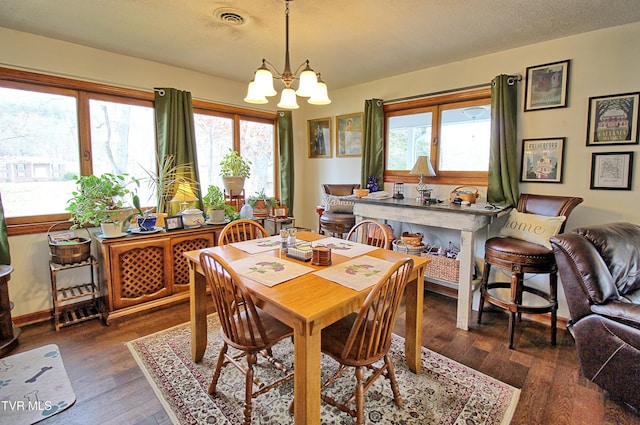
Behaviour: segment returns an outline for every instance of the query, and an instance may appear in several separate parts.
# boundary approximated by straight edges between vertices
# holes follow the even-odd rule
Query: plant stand
[[[100,291],[95,278],[98,273],[98,263],[92,255],[87,260],[70,264],[60,264],[50,261],[50,270],[53,304],[53,308],[54,322],[56,331],[65,326],[100,317],[102,316],[99,299]],[[62,288],[58,287],[57,277],[59,272],[84,267],[89,267],[90,275],[90,281],[85,283]]]

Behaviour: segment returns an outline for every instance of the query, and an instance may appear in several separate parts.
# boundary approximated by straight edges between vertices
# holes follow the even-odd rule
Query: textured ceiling
[[[464,59],[598,29],[640,21],[640,0],[314,0],[295,0],[290,3],[290,40],[291,64],[294,69],[307,58],[331,88],[339,88]],[[285,35],[284,0],[0,0],[0,26],[194,70],[236,81],[248,81],[264,56],[281,71],[284,66]],[[245,24],[233,26],[216,20],[213,13],[220,8],[231,8],[240,12],[245,19]]]

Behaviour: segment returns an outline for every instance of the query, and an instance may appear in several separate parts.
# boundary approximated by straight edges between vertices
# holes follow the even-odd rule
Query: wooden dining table
[[[352,312],[358,310],[371,288],[357,291],[312,273],[307,273],[271,287],[241,276],[242,281],[254,298],[256,305],[289,326],[294,330],[294,400],[294,423],[300,425],[319,425],[321,421],[320,411],[321,365],[321,330]],[[414,269],[405,293],[406,308],[405,345],[405,354],[409,369],[415,373],[421,373],[421,338],[424,280],[424,270],[429,259],[377,248],[364,254],[391,262],[408,257],[414,259]],[[231,245],[226,245],[185,252],[189,264],[190,284],[190,305],[192,356],[194,363],[202,360],[207,344],[207,302],[206,283],[199,261],[200,252],[207,251],[216,253],[228,262],[246,258],[250,254]],[[298,232],[297,239],[305,241],[318,241],[326,236],[308,232]],[[353,259],[332,252],[331,259],[333,265]],[[261,253],[278,257],[282,255],[279,248]],[[299,263],[319,270],[328,267],[312,265],[308,262]],[[289,261],[297,261],[284,256]]]

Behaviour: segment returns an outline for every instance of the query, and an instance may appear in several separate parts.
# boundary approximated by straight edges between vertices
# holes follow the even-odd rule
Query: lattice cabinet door
[[[118,309],[140,304],[173,294],[173,284],[171,242],[170,237],[162,238],[146,239],[135,242],[119,244],[114,244],[111,248],[112,299],[114,308]]]
[[[171,240],[171,248],[173,259],[173,276],[174,292],[187,291],[189,288],[189,273],[188,262],[183,253],[189,251],[197,250],[214,246],[215,235],[212,231],[211,233],[202,233],[194,235],[179,237],[173,237]]]

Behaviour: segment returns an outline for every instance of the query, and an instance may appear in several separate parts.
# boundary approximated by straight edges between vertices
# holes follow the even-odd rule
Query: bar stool
[[[511,237],[494,237],[487,240],[485,244],[484,270],[481,282],[480,303],[478,318],[480,324],[485,302],[509,312],[509,348],[513,350],[513,344],[516,313],[520,321],[522,313],[537,314],[551,313],[551,344],[556,345],[557,321],[557,267],[553,250],[542,245]],[[563,216],[568,217],[574,208],[584,200],[578,197],[551,196],[527,194],[520,194],[516,211],[552,217]],[[525,285],[523,279],[525,273],[549,274],[550,289],[548,293],[536,288]],[[495,266],[508,271],[511,276],[510,282],[488,282],[491,266]],[[525,292],[535,295],[545,301],[542,305],[528,305],[523,304],[523,296]],[[505,288],[510,289],[509,299],[501,298],[497,293],[489,291],[499,288]],[[566,223],[565,219],[559,230],[559,234],[563,232]]]

